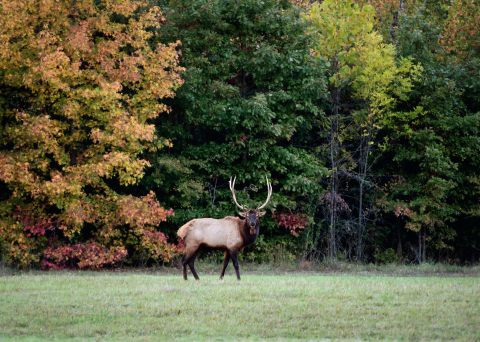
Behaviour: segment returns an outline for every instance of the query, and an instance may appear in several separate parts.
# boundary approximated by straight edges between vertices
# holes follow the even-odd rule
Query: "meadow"
[[[139,340],[265,340],[370,339],[431,340],[480,340],[480,278],[474,275],[451,274],[414,276],[382,274],[370,271],[358,273],[293,272],[243,272],[242,282],[237,282],[230,268],[224,281],[219,281],[218,276],[200,269],[200,281],[184,281],[179,273],[165,272],[46,272],[4,273],[0,278],[0,340]]]

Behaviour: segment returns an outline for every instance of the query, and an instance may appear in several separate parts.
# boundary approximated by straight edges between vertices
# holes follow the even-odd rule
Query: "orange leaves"
[[[105,5],[107,9],[113,13],[122,15],[127,17],[132,15],[141,7],[147,6],[148,3],[145,1],[124,1],[112,0],[103,1],[105,2]]]
[[[71,27],[70,31],[67,35],[67,48],[72,51],[72,54],[75,54],[75,51],[79,53],[86,54],[91,53],[94,45],[91,36],[91,25],[88,20],[84,20],[77,25]]]
[[[137,152],[142,149],[142,145],[138,145],[138,142],[143,141],[152,142],[155,135],[155,129],[154,125],[140,123],[136,117],[125,115],[112,119],[110,123],[109,131],[103,131],[98,128],[92,129],[90,136],[93,142],[97,144],[104,144],[125,149],[130,149],[135,148],[132,152]]]
[[[4,153],[0,153],[0,180],[8,184],[9,183],[17,184],[18,187],[23,187],[34,195],[37,191],[38,187],[35,185],[37,178],[34,173],[30,169],[30,164],[27,162],[23,162],[15,160],[11,155]]]
[[[132,196],[123,196],[118,202],[118,208],[117,212],[119,219],[135,228],[144,228],[148,226],[157,226],[162,222],[166,221],[167,217],[173,215],[173,209],[167,210],[163,209],[155,198],[154,192],[151,192],[145,196],[140,198]]]
[[[166,235],[161,232],[146,229],[142,231],[141,242],[141,249],[145,250],[151,258],[153,258],[156,260],[162,260],[167,262],[171,260],[179,251],[176,245],[168,243]]]
[[[117,216],[120,221],[134,227],[135,234],[139,239],[139,249],[155,260],[170,261],[178,251],[176,246],[167,242],[167,238],[165,234],[154,229],[157,226],[162,222],[166,221],[167,217],[174,214],[172,209],[168,210],[163,209],[155,198],[154,192],[151,192],[144,197],[138,198],[131,196],[124,196],[118,202]]]
[[[42,192],[49,198],[54,201],[60,196],[67,195],[67,196],[78,195],[82,195],[82,184],[76,182],[69,177],[64,175],[57,171],[58,172],[52,172],[50,181],[45,181]]]

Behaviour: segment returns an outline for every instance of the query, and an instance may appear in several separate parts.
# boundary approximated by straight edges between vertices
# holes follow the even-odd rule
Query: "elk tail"
[[[177,236],[182,239],[185,239],[186,236],[192,227],[194,222],[194,220],[191,220],[179,228],[177,232]]]

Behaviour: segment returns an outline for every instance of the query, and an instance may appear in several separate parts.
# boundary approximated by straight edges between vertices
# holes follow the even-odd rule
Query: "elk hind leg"
[[[192,273],[197,280],[199,279],[197,274],[194,268],[193,263],[194,261],[199,247],[197,246],[194,248],[189,248],[187,247],[184,255],[182,259],[183,272],[183,276],[186,281],[187,279],[187,265],[189,266],[192,272]]]
[[[196,256],[196,254],[192,256],[188,262],[189,267],[193,275],[196,280],[199,280],[199,277],[195,269],[194,264]]]

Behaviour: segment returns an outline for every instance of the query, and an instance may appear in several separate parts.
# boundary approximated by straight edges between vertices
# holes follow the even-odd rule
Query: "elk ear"
[[[261,217],[265,215],[266,213],[266,211],[259,211],[258,213],[258,217]]]
[[[246,213],[244,212],[238,212],[238,214],[241,218],[245,218],[246,217]]]

